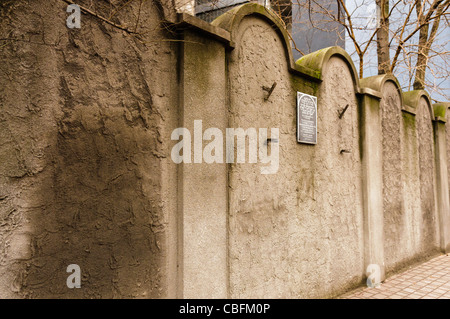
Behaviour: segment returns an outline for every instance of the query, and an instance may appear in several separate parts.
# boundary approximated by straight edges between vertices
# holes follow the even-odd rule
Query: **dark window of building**
[[[324,9],[340,19],[344,19],[344,15],[343,11],[335,0],[309,1],[298,1],[294,0],[292,6],[292,26],[290,32],[297,48],[306,54],[331,46],[339,46],[345,49],[345,28],[339,23],[334,21],[324,13]],[[293,51],[294,59],[297,60],[303,55],[295,49]],[[320,2],[320,7],[316,4]]]
[[[248,0],[196,0],[195,5],[195,13],[197,17],[208,22],[212,22],[213,20],[227,11],[239,5],[250,2],[252,2]]]

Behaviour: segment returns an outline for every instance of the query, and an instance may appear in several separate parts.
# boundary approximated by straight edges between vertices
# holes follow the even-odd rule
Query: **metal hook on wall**
[[[348,104],[340,111],[339,112],[339,119],[343,119],[342,118],[344,114],[347,110],[349,106],[349,104]]]
[[[268,95],[263,99],[266,101],[267,101],[273,92],[277,84],[277,82],[274,82],[272,86],[272,87],[268,88],[270,87],[263,86],[262,89],[268,92]]]

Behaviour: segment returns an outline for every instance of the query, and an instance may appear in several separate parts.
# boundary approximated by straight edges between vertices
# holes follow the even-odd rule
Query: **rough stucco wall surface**
[[[320,227],[323,231],[321,238],[325,249],[322,258],[327,260],[329,270],[326,274],[328,286],[322,286],[322,294],[333,292],[332,287],[336,290],[343,289],[348,285],[357,284],[362,280],[364,272],[363,249],[363,224],[362,181],[360,145],[360,132],[358,120],[358,107],[350,70],[345,61],[337,57],[332,57],[328,62],[323,75],[324,80],[319,88],[318,105],[319,109],[318,144],[314,156],[314,161],[319,161],[310,169],[315,171],[315,186],[317,196],[314,201],[316,213],[321,214]],[[340,120],[338,115],[344,108],[350,105]],[[345,150],[351,153],[340,153]]]
[[[403,180],[401,154],[402,145],[401,138],[402,134],[401,99],[396,86],[392,81],[387,81],[383,87],[383,95],[380,106],[382,117],[382,137],[383,159],[383,197],[384,227],[385,239],[384,243],[386,266],[388,268],[397,261],[406,258],[406,251],[397,243],[405,241],[405,237],[409,236],[405,232],[405,225],[406,219],[403,200],[403,191],[402,193]]]
[[[404,220],[406,237],[400,243],[408,256],[414,256],[419,249],[420,223],[420,182],[419,178],[420,174],[419,170],[418,145],[416,130],[416,117],[410,113],[402,112],[402,119],[403,131],[402,142],[403,146],[402,151],[402,161],[404,181],[403,196],[404,196],[405,222]],[[399,261],[398,267],[402,266]]]
[[[13,38],[18,40],[0,43],[0,221],[0,298],[79,298],[158,297],[165,295],[165,246],[168,203],[160,197],[171,198],[162,186],[163,173],[169,166],[164,154],[170,153],[160,135],[171,136],[165,129],[165,121],[171,120],[176,98],[172,93],[176,65],[174,51],[168,42],[154,41],[144,45],[122,31],[103,24],[89,15],[82,15],[82,28],[70,30],[66,26],[66,4],[62,1],[5,1],[0,6],[0,38]],[[150,34],[146,40],[162,39],[166,35],[156,30],[161,16],[150,0],[142,7],[141,18]],[[78,264],[81,269],[83,289],[68,289],[66,267],[70,264]],[[138,8],[132,5],[119,14],[122,23],[134,22]]]
[[[421,97],[416,116],[402,111],[401,142],[401,165],[397,165],[401,171],[402,193],[402,216],[395,220],[393,211],[388,211],[385,205],[385,228],[386,240],[385,244],[386,268],[388,272],[393,272],[405,266],[412,261],[425,258],[438,252],[439,239],[435,192],[435,180],[433,128],[428,104],[425,99]],[[393,161],[396,150],[394,150],[395,134],[391,133],[383,136],[384,142],[393,146],[384,161]],[[384,195],[384,203],[389,202],[397,196],[394,188],[388,186]],[[385,163],[385,165],[394,166],[394,163]],[[384,176],[385,180],[393,177]]]
[[[319,85],[290,74],[281,39],[270,25],[261,18],[245,17],[233,36],[236,47],[228,56],[222,43],[193,30],[183,50],[159,27],[162,16],[174,18],[171,5],[161,5],[158,0],[130,3],[114,17],[114,23],[136,26],[136,31],[144,34],[140,40],[89,15],[82,14],[82,28],[71,30],[66,27],[66,3],[60,0],[42,1],[0,1],[0,40],[0,59],[0,298],[154,298],[179,296],[251,298],[302,298],[331,297],[361,283],[365,277],[363,232],[362,173],[359,112],[350,67],[338,56],[331,57],[322,70],[323,82]],[[422,97],[416,116],[400,110],[400,98],[394,84],[388,81],[384,86],[382,102],[383,193],[386,270],[394,271],[416,259],[437,252],[439,233],[437,226],[433,130],[427,102]],[[270,129],[279,128],[279,169],[275,174],[261,175],[261,168],[270,164],[248,162],[240,164],[178,167],[171,161],[171,131],[182,123],[189,127],[195,119],[204,119],[204,127]],[[318,145],[299,144],[296,140],[296,90],[299,86],[318,93]],[[77,264],[81,267],[82,289],[69,289],[66,285],[68,264]],[[103,2],[80,1],[108,16],[108,7]],[[447,153],[450,162],[450,114],[447,113]],[[276,82],[277,86],[267,101],[265,88]],[[129,3],[125,0],[112,0],[115,5]],[[183,53],[184,65],[178,61],[178,53]],[[338,114],[348,105],[347,110],[340,119]]]
[[[383,197],[386,270],[392,272],[403,267],[412,260],[436,253],[439,237],[437,233],[438,225],[438,218],[435,203],[435,181],[433,131],[429,108],[426,100],[422,98],[419,104],[416,116],[401,111],[400,96],[394,83],[388,81],[383,87],[383,96],[381,104],[383,135]]]
[[[227,191],[227,163],[192,163],[182,165],[182,186],[178,188],[182,199],[182,211],[178,211],[182,218],[183,231],[182,236],[182,256],[183,286],[178,288],[182,291],[181,297],[186,298],[227,298],[227,215],[228,199],[226,195]],[[184,36],[183,87],[183,118],[181,126],[189,129],[192,134],[191,139],[195,138],[194,120],[202,120],[202,127],[203,131],[213,128],[220,129],[224,134],[228,123],[227,113],[228,107],[226,100],[225,49],[222,44],[192,32],[186,32]],[[208,142],[204,140],[203,145],[206,150]],[[219,137],[213,137],[221,142]],[[196,160],[194,154],[192,161]]]
[[[421,246],[420,248],[426,255],[438,250],[439,244],[439,234],[436,232],[439,228],[438,224],[439,218],[437,214],[436,204],[435,183],[435,154],[434,145],[433,126],[431,114],[432,114],[431,107],[423,96],[419,103],[417,115],[417,131],[419,143],[420,186],[421,212]]]
[[[290,81],[282,44],[270,25],[259,19],[248,17],[243,20],[235,38],[238,47],[231,53],[229,67],[230,77],[230,127],[253,128],[279,128],[280,161],[278,173],[271,175],[261,175],[259,168],[266,164],[232,164],[230,174],[229,260],[230,266],[230,296],[236,298],[279,298],[324,297],[362,280],[363,269],[362,236],[361,167],[358,141],[359,137],[357,109],[350,72],[344,62],[338,58],[331,59],[321,88],[318,103],[318,142],[317,146],[301,145],[296,142],[296,97]],[[277,85],[268,102],[264,101],[265,92],[260,87],[265,86],[270,87],[275,81]],[[338,120],[338,109],[345,107],[348,102],[349,108],[342,120]],[[340,154],[341,149],[351,150],[348,154]]]
[[[447,109],[446,114],[446,125],[445,123],[446,129],[446,139],[447,143],[446,147],[447,149],[447,164],[449,180],[449,187],[450,185],[450,109]],[[450,186],[449,188],[449,198],[450,196]]]

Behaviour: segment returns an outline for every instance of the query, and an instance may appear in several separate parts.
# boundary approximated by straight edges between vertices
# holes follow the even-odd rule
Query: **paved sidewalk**
[[[441,255],[430,260],[418,266],[387,278],[379,287],[373,288],[365,287],[343,295],[338,298],[343,299],[450,299],[450,255]]]

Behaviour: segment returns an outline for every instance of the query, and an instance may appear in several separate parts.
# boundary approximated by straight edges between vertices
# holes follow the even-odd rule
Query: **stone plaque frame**
[[[297,92],[297,143],[313,144],[317,144],[317,97],[303,93]]]

